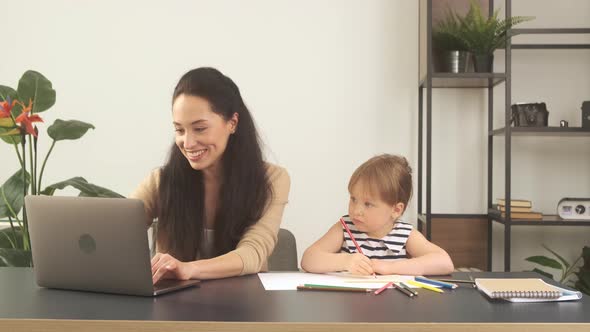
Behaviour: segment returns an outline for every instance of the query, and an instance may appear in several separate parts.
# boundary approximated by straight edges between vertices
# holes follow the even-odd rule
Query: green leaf
[[[561,263],[565,266],[566,270],[570,267],[570,264],[564,258],[554,251],[545,245],[543,244],[542,246],[548,251],[550,252],[559,259]]]
[[[590,268],[590,246],[585,246],[582,251],[582,253],[584,264],[589,270]]]
[[[4,101],[9,97],[13,100],[18,99],[18,95],[16,91],[12,88],[7,86],[0,85],[0,101]]]
[[[73,140],[77,139],[81,137],[90,129],[95,129],[95,127],[91,124],[75,120],[71,120],[65,121],[57,118],[54,122],[47,130],[48,135],[53,139],[57,141],[64,140]]]
[[[585,285],[580,283],[581,282],[576,282],[575,287],[577,289],[585,294],[590,296],[590,287],[586,286]]]
[[[4,194],[8,202],[17,215],[21,209],[24,203],[24,188],[29,185],[30,181],[30,174],[25,171],[25,179],[23,179],[23,171],[24,170],[20,169],[5,182],[0,189],[0,218],[4,218],[12,215],[6,205],[2,196],[2,191]]]
[[[0,137],[15,136],[20,136],[20,130],[17,128],[13,128],[15,129],[9,129],[6,131],[4,131],[0,132]]]
[[[530,256],[532,257],[528,257],[524,260],[538,264],[542,266],[548,267],[556,269],[563,269],[563,266],[557,261],[551,258],[544,256]]]
[[[480,55],[492,54],[496,48],[504,46],[506,42],[511,36],[506,32],[514,26],[520,23],[534,19],[534,17],[526,17],[516,16],[505,19],[498,19],[499,9],[495,10],[492,15],[488,16],[483,14],[479,1],[470,0],[470,9],[464,17],[456,16],[460,27],[458,36],[464,41],[467,46],[469,51],[475,54]]]
[[[9,117],[5,118],[0,118],[0,127],[9,128],[14,128],[15,126],[15,124],[13,120]]]
[[[0,248],[13,248],[13,242],[16,246],[16,248],[22,248],[23,244],[22,232],[20,228],[15,221],[14,223],[16,234],[16,239],[12,229],[9,225],[8,221],[5,223],[1,223],[9,226],[0,230]]]
[[[583,269],[581,268],[578,272],[574,273],[577,275],[579,281],[590,287],[590,269]]]
[[[4,266],[4,267],[8,266],[15,267],[28,267],[32,266],[32,259],[31,252],[20,249],[14,249],[0,248],[0,267]]]
[[[4,135],[8,132],[14,130],[11,128],[4,128],[0,127],[0,139],[5,142],[12,145],[15,144],[20,144],[21,142],[21,135],[10,136]],[[17,158],[16,155],[15,158]]]
[[[56,92],[52,87],[52,83],[40,73],[29,70],[23,74],[19,82],[17,91],[21,101],[28,106],[29,100],[33,100],[33,104],[32,113],[39,113],[48,109],[54,105],[56,100]]]
[[[0,120],[0,139],[5,142],[9,144],[20,143],[21,139],[19,134],[19,136],[8,137],[4,135],[2,135],[9,131],[13,128],[13,124],[11,119],[5,118]],[[13,100],[18,99],[18,95],[16,91],[10,87],[6,86],[0,85],[0,101],[5,101],[9,96]],[[20,112],[21,106],[17,104],[12,110],[13,114],[19,114]],[[3,127],[11,127],[9,128],[1,128]]]
[[[535,268],[532,271],[540,274],[548,278],[553,279],[553,275],[549,273],[539,269]]]
[[[63,189],[68,186],[71,186],[79,190],[80,190],[80,196],[95,197],[107,197],[124,198],[124,196],[103,187],[98,186],[87,182],[84,178],[80,177],[76,177],[51,185],[45,188],[40,194],[47,195],[53,195],[56,189]]]

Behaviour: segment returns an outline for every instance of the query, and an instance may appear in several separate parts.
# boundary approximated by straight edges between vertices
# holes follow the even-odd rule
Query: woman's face
[[[237,112],[227,121],[220,115],[212,111],[210,103],[205,99],[200,97],[182,94],[174,100],[172,108],[173,118],[173,123],[175,130],[175,141],[177,146],[188,161],[193,169],[207,171],[215,170],[218,166],[221,158],[226,148],[230,135],[234,133],[237,127],[238,117]]]

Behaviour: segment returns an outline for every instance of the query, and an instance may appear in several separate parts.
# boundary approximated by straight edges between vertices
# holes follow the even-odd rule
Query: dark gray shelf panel
[[[488,216],[485,214],[442,214],[432,213],[430,214],[431,218],[480,218],[484,218]],[[424,213],[419,213],[417,217],[419,225],[420,224],[426,224],[426,214]]]
[[[590,136],[590,128],[572,127],[565,128],[559,127],[511,127],[511,132],[512,136],[569,136],[574,137],[579,136],[581,137]],[[490,135],[496,136],[500,136],[505,135],[506,128],[495,129]]]
[[[432,80],[432,88],[487,88],[491,86],[494,86],[505,81],[506,75],[503,73],[475,73],[471,72],[469,73],[433,73]],[[425,76],[420,82],[420,87],[428,88]]]
[[[512,44],[512,49],[590,49],[590,44]]]
[[[532,28],[528,29],[511,29],[513,35],[522,34],[522,35],[529,34],[590,34],[590,28]],[[530,44],[514,43],[512,45],[512,49],[590,49],[590,44],[564,44],[552,43],[534,44]]]
[[[523,28],[519,29],[511,29],[513,35],[516,34],[590,34],[590,28]]]
[[[536,219],[532,220],[524,219],[512,219],[508,224],[515,226],[590,226],[590,221],[579,221],[565,220],[556,215],[543,215],[543,219],[540,220]],[[502,224],[507,224],[506,218],[502,217],[499,212],[495,209],[489,209],[488,217],[492,220],[498,222]]]

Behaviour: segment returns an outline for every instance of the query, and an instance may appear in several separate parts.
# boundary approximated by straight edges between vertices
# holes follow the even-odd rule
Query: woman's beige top
[[[286,170],[279,166],[267,163],[267,170],[272,189],[272,194],[271,201],[260,220],[246,230],[242,238],[237,245],[236,249],[232,251],[238,255],[243,261],[243,266],[242,275],[254,273],[267,270],[267,260],[276,245],[278,232],[282,218],[284,209],[288,201],[288,196],[290,188],[290,178]],[[156,215],[158,201],[157,197],[158,193],[159,177],[160,169],[156,169],[149,174],[133,193],[129,197],[140,199],[144,202],[146,212],[150,221],[154,219]]]

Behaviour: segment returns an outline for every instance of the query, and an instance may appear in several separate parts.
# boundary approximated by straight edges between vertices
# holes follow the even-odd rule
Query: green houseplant
[[[449,6],[446,16],[433,27],[432,36],[432,40],[433,46],[435,71],[440,72],[464,72],[468,71],[471,55],[468,51],[468,47],[461,35],[461,26],[459,17]]]
[[[27,216],[24,207],[24,195],[53,195],[56,190],[70,186],[80,191],[80,196],[108,197],[124,197],[119,194],[108,189],[89,183],[83,177],[75,177],[43,187],[42,181],[48,159],[57,142],[68,140],[75,140],[81,137],[90,129],[94,129],[94,125],[76,120],[57,120],[47,128],[47,134],[52,141],[40,167],[37,148],[40,131],[35,124],[43,122],[40,114],[48,110],[54,105],[56,98],[56,92],[52,87],[52,83],[40,73],[33,71],[26,71],[20,79],[16,90],[8,86],[0,85],[0,139],[6,143],[7,152],[12,149],[18,160],[18,170],[4,181],[0,189],[0,219],[8,219],[4,224],[5,228],[0,229],[0,266],[32,266],[30,251],[31,245],[28,232]]]
[[[514,16],[504,19],[498,18],[500,9],[496,9],[488,18],[483,13],[480,5],[476,0],[471,0],[469,12],[463,17],[455,16],[460,25],[459,33],[461,38],[467,46],[467,49],[474,54],[475,72],[491,72],[493,61],[493,54],[496,49],[504,47],[507,41],[516,34],[510,32],[512,27],[523,22],[532,20],[535,17]]]
[[[552,254],[555,258],[542,255],[536,255],[525,258],[525,260],[539,265],[546,268],[555,269],[560,270],[561,276],[559,279],[555,278],[553,274],[535,267],[533,271],[577,289],[590,296],[590,247],[586,246],[582,249],[582,253],[571,263],[556,252],[545,245],[542,247]],[[583,265],[578,267],[579,261],[583,261]],[[578,279],[573,278],[574,274]]]

